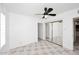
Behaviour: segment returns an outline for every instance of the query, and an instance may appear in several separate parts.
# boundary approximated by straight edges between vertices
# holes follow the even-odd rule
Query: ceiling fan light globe
[[[45,18],[49,17],[47,16],[49,15],[45,15]]]

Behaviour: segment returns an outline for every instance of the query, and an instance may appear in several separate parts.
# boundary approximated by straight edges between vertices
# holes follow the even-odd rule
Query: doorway
[[[79,17],[77,17],[73,19],[74,25],[74,50],[79,50]]]
[[[42,40],[43,38],[43,24],[42,23],[38,23],[38,41]]]

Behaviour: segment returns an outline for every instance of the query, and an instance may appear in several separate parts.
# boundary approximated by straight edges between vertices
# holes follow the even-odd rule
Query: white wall
[[[69,48],[67,49],[73,50],[73,44],[74,38],[73,25],[73,18],[75,17],[79,17],[79,13],[78,15],[77,10],[79,10],[79,9],[76,9],[68,11],[56,16],[57,17],[49,17],[48,20],[44,21],[47,22],[51,22],[55,20],[63,20],[63,47],[65,48]]]
[[[0,8],[0,12],[4,13],[6,18],[6,24],[5,22],[6,26],[6,34],[5,32],[6,38],[5,36],[6,40],[6,43],[4,47],[0,49],[1,52],[7,51],[7,50],[21,46],[25,45],[30,43],[37,42],[38,38],[38,34],[37,25],[37,21],[38,19],[32,16],[25,16],[23,15],[10,12],[9,12],[4,8],[1,9],[1,6]],[[0,19],[1,19],[1,18],[0,17]]]
[[[8,20],[9,24],[9,27],[8,25],[9,31],[9,47],[10,49],[14,48],[25,45],[30,43],[37,42],[37,37],[38,39],[37,34],[37,24],[35,20],[35,18],[27,16],[20,15],[12,13],[9,13],[9,22]]]

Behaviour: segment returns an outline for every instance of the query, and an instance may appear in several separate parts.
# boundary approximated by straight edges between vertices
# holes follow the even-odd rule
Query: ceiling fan
[[[39,15],[43,15],[42,19],[46,18],[46,16],[56,16],[56,14],[50,14],[51,11],[53,11],[53,8],[49,8],[45,7],[44,10],[45,12],[42,14],[36,14]]]

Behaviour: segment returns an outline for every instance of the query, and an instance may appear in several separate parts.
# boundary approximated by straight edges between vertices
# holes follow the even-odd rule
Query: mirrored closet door
[[[53,27],[53,42],[59,45],[62,45],[63,39],[62,41],[63,37],[63,26],[62,21],[56,21],[58,22],[54,22],[52,23]]]

